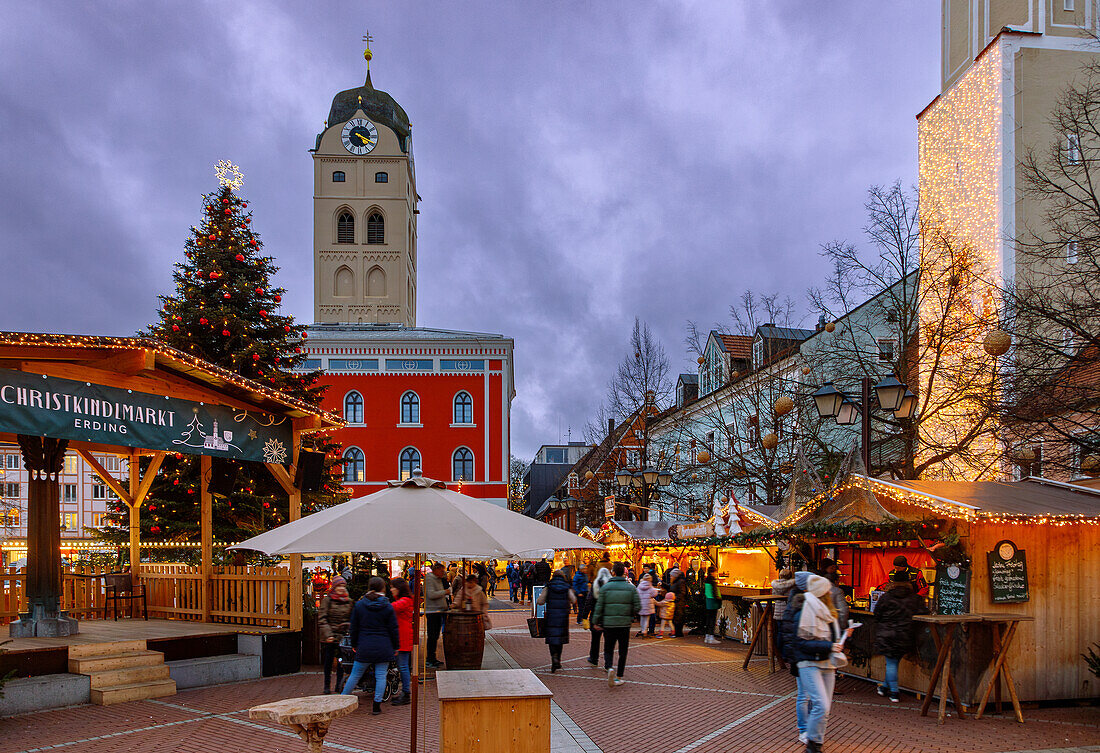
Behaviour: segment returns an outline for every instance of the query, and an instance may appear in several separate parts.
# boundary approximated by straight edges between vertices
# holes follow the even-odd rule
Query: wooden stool
[[[274,702],[250,708],[248,718],[274,721],[290,727],[306,742],[311,753],[321,753],[323,741],[332,720],[352,713],[358,707],[358,699],[353,695],[320,695],[288,699]]]

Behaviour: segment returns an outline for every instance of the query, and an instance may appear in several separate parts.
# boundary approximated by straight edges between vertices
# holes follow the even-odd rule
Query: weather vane
[[[367,33],[362,38],[363,41],[366,47],[363,54],[364,58],[367,62],[367,68],[369,73],[370,62],[372,58],[372,53],[370,49],[370,43],[374,40],[367,29]]]
[[[243,174],[239,168],[231,162],[226,160],[220,160],[214,166],[216,175],[220,184],[233,190],[238,190],[243,184]]]

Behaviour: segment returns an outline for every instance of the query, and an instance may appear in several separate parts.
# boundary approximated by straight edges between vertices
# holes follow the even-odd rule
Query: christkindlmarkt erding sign
[[[271,463],[287,464],[292,440],[292,426],[288,418],[260,412],[250,412],[234,408],[144,393],[108,386],[4,369],[0,369],[0,431],[95,443]]]

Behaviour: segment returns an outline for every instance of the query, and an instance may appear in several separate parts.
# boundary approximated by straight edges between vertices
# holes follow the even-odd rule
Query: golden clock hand
[[[364,144],[368,144],[371,142],[360,133],[357,133],[356,136],[362,140]]]

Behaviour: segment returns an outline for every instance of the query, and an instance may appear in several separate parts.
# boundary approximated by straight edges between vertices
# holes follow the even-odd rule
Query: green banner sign
[[[111,445],[282,464],[289,464],[292,442],[292,425],[288,418],[261,412],[250,412],[230,407],[149,394],[108,386],[0,368],[0,431]]]

